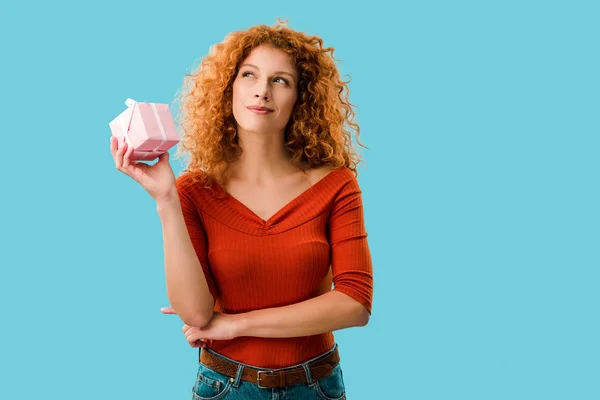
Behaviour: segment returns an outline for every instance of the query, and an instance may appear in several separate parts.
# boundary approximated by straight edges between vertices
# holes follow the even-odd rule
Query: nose
[[[265,101],[266,102],[270,101],[269,100],[269,95],[265,93],[266,94],[255,94],[255,98],[259,98]]]
[[[256,89],[257,91],[254,96],[255,98],[260,99],[266,102],[270,101],[269,85],[267,84],[265,85],[257,85],[260,86]]]

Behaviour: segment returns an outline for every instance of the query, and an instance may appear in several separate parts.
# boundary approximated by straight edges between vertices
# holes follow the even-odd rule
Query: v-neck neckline
[[[217,182],[213,182],[225,195],[226,199],[230,205],[240,213],[244,213],[248,216],[258,221],[264,227],[272,226],[272,224],[277,218],[291,207],[296,204],[320,185],[332,175],[345,167],[341,166],[331,171],[287,203],[266,220],[259,216],[242,202],[223,189]]]

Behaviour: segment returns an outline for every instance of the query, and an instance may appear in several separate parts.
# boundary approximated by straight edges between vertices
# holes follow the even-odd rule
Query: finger
[[[187,335],[186,337],[189,343],[192,344],[197,341],[202,341],[204,340],[202,336],[204,336],[202,332],[196,331],[194,331],[190,333],[192,334]]]
[[[134,150],[133,146],[128,146],[128,147],[124,155],[124,160],[123,167],[127,169],[131,164],[130,157]]]
[[[110,139],[110,150],[114,160],[116,153],[116,141],[119,139],[117,139],[113,136],[111,136]]]
[[[119,145],[116,155],[116,159],[115,161],[117,168],[117,169],[121,170],[123,163],[123,155],[127,147],[127,143],[123,140],[123,142],[120,142]]]
[[[197,340],[204,340],[204,335],[205,337],[207,333],[201,331],[196,328],[195,329],[191,329],[184,333],[186,339],[190,344]]]
[[[189,337],[195,334],[197,335],[196,338],[198,338],[207,332],[200,331],[200,328],[195,327],[184,324],[185,325],[181,328],[183,332],[186,337]]]
[[[162,154],[160,154],[157,158],[157,162],[153,165],[160,164],[164,163],[164,159],[165,157],[163,152]]]
[[[161,312],[165,314],[177,314],[177,313],[171,306],[161,307]]]
[[[119,149],[120,143],[118,138],[116,137],[111,136],[111,151],[116,165],[117,163],[117,154]]]

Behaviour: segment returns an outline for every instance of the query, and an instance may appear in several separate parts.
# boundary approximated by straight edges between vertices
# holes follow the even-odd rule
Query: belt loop
[[[304,368],[306,375],[308,386],[311,387],[313,386],[315,382],[312,380],[310,372],[310,369],[307,362],[301,365]]]
[[[279,386],[277,387],[282,388],[283,388],[286,386],[285,383],[285,371],[279,370],[278,374]]]
[[[244,365],[240,363],[238,366],[236,376],[234,381],[233,382],[232,386],[235,388],[239,388],[244,368]]]

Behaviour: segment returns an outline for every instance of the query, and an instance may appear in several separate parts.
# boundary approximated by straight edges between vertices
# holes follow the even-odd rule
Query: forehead
[[[290,55],[279,49],[263,45],[255,48],[251,51],[247,58],[243,60],[242,64],[247,63],[256,65],[259,69],[264,70],[272,69],[274,70],[283,69],[293,72],[295,68]]]

